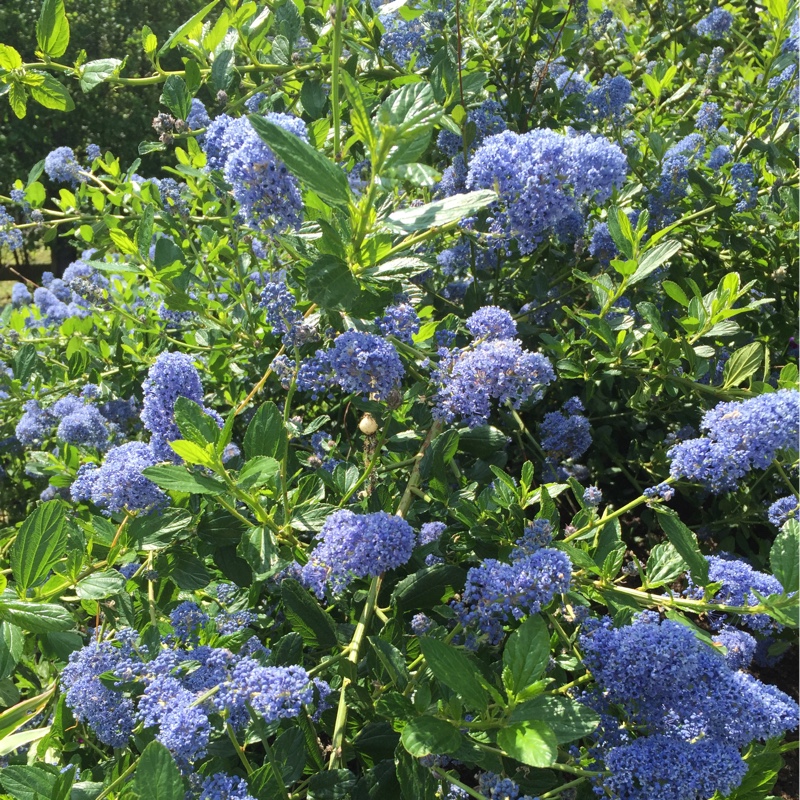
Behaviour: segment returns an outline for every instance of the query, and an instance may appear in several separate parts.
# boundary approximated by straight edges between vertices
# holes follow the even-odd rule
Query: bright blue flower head
[[[376,576],[405,564],[411,557],[416,539],[414,532],[410,525],[400,517],[383,512],[361,515],[357,515],[348,510],[339,510],[330,515],[326,520],[319,534],[319,542],[310,554],[308,563],[301,568],[301,581],[320,597],[326,596],[328,585],[334,594],[341,593],[354,577]]]
[[[472,314],[466,321],[466,326],[475,339],[493,340],[498,339],[513,339],[517,333],[516,323],[509,312],[496,306],[484,306]]]
[[[380,333],[385,336],[390,335],[400,340],[410,344],[413,336],[420,330],[420,319],[415,309],[410,303],[404,301],[386,308],[384,316],[376,321],[376,325]]]
[[[719,8],[715,8],[710,14],[697,23],[696,30],[699,35],[714,39],[723,39],[729,31],[733,23],[733,15],[729,11]]]
[[[795,496],[791,495],[776,500],[770,507],[768,511],[768,517],[770,522],[776,527],[780,529],[790,519],[800,520],[800,509],[798,500]]]
[[[58,147],[49,153],[45,158],[44,169],[50,179],[57,183],[66,183],[74,186],[86,180],[85,176],[81,174],[81,167],[72,149],[68,147]]]

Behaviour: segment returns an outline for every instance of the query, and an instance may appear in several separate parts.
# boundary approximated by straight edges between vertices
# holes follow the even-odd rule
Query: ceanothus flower
[[[52,433],[56,419],[51,409],[43,409],[37,400],[28,400],[23,406],[24,412],[15,429],[15,435],[21,444],[28,446],[39,444]]]
[[[56,432],[58,438],[68,443],[102,450],[107,447],[110,433],[107,421],[98,409],[92,404],[82,403],[76,410],[67,415],[63,416]]]
[[[414,307],[406,301],[402,301],[386,308],[383,317],[375,320],[376,327],[383,336],[392,335],[401,341],[411,344],[414,336],[420,329],[420,319]]]
[[[699,130],[705,133],[713,133],[721,126],[722,116],[718,104],[714,102],[706,102],[700,108],[695,120],[695,127]]]
[[[736,210],[741,212],[753,209],[756,205],[758,193],[754,169],[752,165],[747,163],[737,162],[731,169],[731,181],[738,198],[736,206]]]
[[[715,8],[705,17],[697,23],[696,30],[699,35],[714,39],[723,39],[729,31],[733,23],[733,15],[727,10],[720,8]]]
[[[462,625],[466,628],[476,628],[488,637],[490,644],[498,644],[503,637],[503,625],[512,617],[518,621],[527,615],[537,613],[551,602],[555,596],[569,591],[572,569],[568,556],[561,551],[549,548],[541,548],[529,554],[522,552],[509,564],[493,559],[487,559],[478,567],[471,568],[468,572],[465,587],[460,600],[451,603]]]
[[[449,422],[461,417],[472,427],[486,423],[491,411],[491,399],[502,405],[510,402],[514,408],[519,408],[524,401],[541,396],[541,390],[556,378],[551,364],[545,356],[525,350],[517,339],[496,339],[484,341],[463,350],[443,351],[442,358],[433,377],[440,388],[436,396],[435,415]]]
[[[671,476],[701,483],[712,492],[717,493],[735,489],[743,477],[753,469],[767,469],[779,454],[796,452],[800,425],[800,394],[797,390],[783,389],[773,393],[763,394],[745,401],[721,403],[704,414],[700,427],[707,435],[678,443],[666,453],[671,462]]]
[[[159,460],[180,461],[168,443],[182,438],[180,431],[174,419],[174,407],[178,397],[184,397],[197,403],[207,415],[212,416],[221,427],[223,422],[216,413],[204,407],[202,403],[203,393],[199,374],[191,357],[185,354],[165,352],[160,354],[148,372],[147,378],[142,384],[144,396],[141,418],[144,427],[151,432],[151,446],[154,456]]]
[[[249,792],[248,785],[244,779],[217,772],[205,778],[200,787],[199,800],[256,800]]]
[[[23,236],[21,231],[16,227],[14,218],[9,214],[4,206],[0,204],[0,245],[5,245],[12,251],[19,249],[23,244]]]
[[[204,104],[198,98],[192,98],[190,111],[186,118],[186,122],[190,130],[196,130],[206,128],[210,123],[210,118]]]
[[[26,285],[22,283],[17,282],[12,285],[11,303],[14,308],[19,308],[23,306],[28,305],[32,302],[32,296]]]
[[[586,95],[585,106],[594,116],[600,119],[620,119],[624,114],[626,105],[630,102],[632,87],[630,81],[622,75],[605,76],[597,87]]]
[[[107,452],[102,465],[86,464],[81,466],[70,490],[73,501],[83,501],[90,500],[107,515],[128,511],[148,514],[166,507],[168,498],[160,488],[142,474],[143,469],[156,465],[159,459],[154,455],[149,445],[141,442],[128,442]]]
[[[473,313],[466,321],[466,326],[475,339],[491,340],[500,339],[514,339],[517,333],[516,323],[509,312],[496,306],[484,306]]]
[[[471,159],[466,185],[469,190],[496,189],[500,196],[490,219],[489,231],[508,240],[515,239],[521,254],[529,254],[541,242],[562,225],[576,217],[583,217],[583,205],[590,202],[603,203],[610,198],[614,189],[622,187],[627,173],[627,160],[619,146],[602,137],[590,134],[562,135],[548,129],[537,129],[521,135],[508,131],[487,138]]]
[[[73,150],[65,145],[54,149],[45,157],[44,169],[50,179],[57,183],[66,183],[74,186],[86,180],[86,176],[82,174],[82,170]]]
[[[612,775],[603,781],[603,786],[609,790],[613,800],[706,800],[713,795],[727,796],[740,784],[748,768],[736,747],[721,741],[705,739],[692,743],[659,734],[639,738],[630,743],[615,747],[604,757],[605,765]]]
[[[589,420],[580,413],[582,406],[577,407],[568,400],[563,407],[563,411],[550,412],[545,415],[540,426],[541,446],[550,457],[560,459],[578,459],[588,450],[592,441]]]
[[[800,502],[797,497],[791,495],[776,500],[770,507],[768,511],[768,516],[769,520],[775,527],[780,529],[790,519],[800,520]]]
[[[399,386],[404,374],[404,368],[393,345],[377,335],[356,331],[347,331],[336,337],[333,348],[327,351],[318,350],[315,356],[303,362],[300,367],[297,379],[297,389],[311,391],[316,397],[323,389],[338,385],[344,392],[373,396],[379,400],[385,400]]]
[[[727,664],[733,670],[745,670],[750,666],[756,651],[757,641],[751,634],[733,627],[725,625],[713,637],[714,643],[725,647],[727,651],[724,657]]]
[[[370,514],[358,515],[348,510],[339,510],[330,515],[326,520],[319,534],[319,542],[309,556],[309,562],[300,569],[300,580],[321,598],[326,597],[328,585],[333,594],[340,594],[355,577],[376,576],[405,564],[411,557],[416,538],[413,529],[405,520],[382,511]]]
[[[249,120],[245,120],[249,128],[236,148],[230,150],[224,164],[225,179],[233,186],[233,196],[239,202],[242,214],[250,227],[264,233],[272,233],[299,228],[302,220],[302,198],[297,180],[261,137],[249,124]],[[307,142],[308,136],[305,123],[297,117],[276,113],[268,113],[266,119]]]

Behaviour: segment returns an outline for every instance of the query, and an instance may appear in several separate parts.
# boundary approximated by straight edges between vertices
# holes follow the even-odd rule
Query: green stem
[[[360,651],[370,618],[375,607],[383,576],[379,575],[372,578],[368,595],[363,610],[352,639],[348,646],[349,650],[348,659],[355,669],[360,656]],[[332,750],[328,767],[329,771],[341,767],[348,710],[346,691],[351,682],[350,677],[343,677],[340,693],[336,719],[331,744]]]
[[[382,448],[386,440],[391,419],[389,416],[385,421],[378,441],[371,459],[364,472],[357,481],[343,497],[338,507],[342,508],[359,488],[368,480],[380,458]]]
[[[430,770],[440,778],[440,779],[445,780],[451,784],[458,787],[477,800],[488,800],[485,795],[484,795],[455,778],[450,775],[438,766],[433,766]]]
[[[578,786],[585,782],[586,778],[584,777],[580,777],[575,780],[567,783],[540,796],[540,800],[550,800],[565,792]]]
[[[335,17],[333,21],[333,43],[331,85],[331,96],[333,135],[334,161],[339,161],[340,141],[340,121],[339,74],[342,46],[342,24],[343,0],[335,0]]]
[[[230,722],[226,722],[225,727],[228,737],[234,747],[243,766],[248,776],[253,773],[253,768],[246,756],[242,747],[240,746]]]
[[[442,422],[437,420],[432,425],[419,451],[414,458],[415,463],[410,475],[405,491],[401,499],[396,512],[397,516],[404,517],[410,507],[413,499],[414,491],[418,486],[420,482],[420,464],[427,448],[442,429]]]
[[[130,776],[136,768],[138,764],[138,760],[135,760],[129,767],[100,793],[97,796],[95,800],[104,800],[104,798],[108,797],[111,792],[124,782],[124,780]]]
[[[795,497],[800,498],[800,493],[798,490],[797,485],[792,483],[789,477],[783,468],[783,467],[776,459],[774,462],[776,469],[786,484],[789,489],[795,496]]]

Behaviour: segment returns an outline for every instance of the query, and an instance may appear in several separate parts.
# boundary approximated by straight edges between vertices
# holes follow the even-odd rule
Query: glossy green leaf
[[[461,735],[457,728],[448,722],[431,716],[421,716],[408,723],[403,730],[401,737],[401,741],[408,753],[417,758],[433,754],[447,754],[455,752],[461,744]]]
[[[497,200],[497,194],[491,190],[480,190],[457,195],[416,207],[412,206],[393,213],[384,218],[383,222],[386,227],[396,233],[408,234],[423,230],[448,227],[490,205]]]
[[[5,600],[0,603],[0,619],[13,624],[31,633],[44,633],[69,630],[75,626],[73,618],[67,609],[57,604],[27,602],[23,601]]]
[[[57,500],[52,500],[37,507],[21,526],[11,551],[11,568],[18,590],[22,592],[42,581],[65,553],[67,545],[67,534],[62,503]]]
[[[525,764],[540,768],[550,767],[556,761],[558,753],[558,741],[554,732],[547,723],[539,720],[516,723],[500,729],[497,735],[497,743],[508,755]]]
[[[123,63],[120,59],[112,58],[105,58],[88,62],[82,66],[80,76],[80,86],[83,92],[87,93],[113,76]]]
[[[168,490],[185,492],[193,494],[203,494],[216,495],[226,493],[226,486],[215,479],[202,474],[189,472],[185,467],[174,465],[168,466],[158,466],[146,468],[142,474],[162,488]]]
[[[144,800],[183,800],[185,791],[180,771],[168,749],[158,741],[151,741],[144,749],[137,765],[134,783],[137,794]]]
[[[539,614],[529,617],[508,639],[503,654],[504,678],[508,669],[509,689],[511,694],[518,695],[542,675],[548,663],[550,655],[550,635],[544,620]]]
[[[709,564],[701,552],[695,534],[687,527],[681,521],[674,513],[655,505],[653,509],[657,512],[659,524],[677,551],[687,564],[693,581],[698,586],[705,586],[708,582]]]
[[[790,519],[783,527],[775,539],[770,552],[770,567],[774,575],[780,581],[785,593],[797,592],[800,588],[800,523],[794,519]]]
[[[271,401],[267,401],[260,406],[249,424],[243,441],[245,454],[248,460],[258,456],[266,456],[281,459],[287,444],[282,417],[275,404]]]
[[[50,58],[58,58],[64,54],[69,44],[70,38],[70,29],[63,0],[43,0],[41,11],[36,27],[36,38],[39,49]]]
[[[293,579],[284,579],[281,584],[281,595],[286,611],[286,615],[293,629],[301,635],[306,644],[324,649],[335,647],[337,642],[335,625],[329,614],[322,609],[316,600],[306,589]]]
[[[738,349],[733,353],[725,364],[723,372],[723,388],[725,389],[737,386],[752,377],[760,367],[764,358],[764,345],[760,342],[751,342]]]

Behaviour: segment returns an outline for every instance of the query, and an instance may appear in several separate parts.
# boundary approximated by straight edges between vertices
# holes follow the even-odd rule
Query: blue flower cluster
[[[410,559],[416,542],[414,531],[405,520],[382,511],[370,514],[358,515],[348,510],[339,510],[330,515],[326,520],[319,534],[319,542],[309,556],[308,563],[300,569],[300,581],[323,599],[329,592],[335,595],[341,593],[355,577],[378,576],[386,571],[403,565]]]
[[[75,186],[81,182],[85,182],[86,178],[73,150],[65,146],[54,149],[46,157],[44,163],[44,169],[50,179],[57,183],[65,183]]]
[[[752,662],[756,652],[757,641],[751,634],[733,627],[725,625],[713,637],[713,642],[726,648],[725,661],[732,670],[746,670]]]
[[[417,545],[423,547],[438,542],[447,527],[445,523],[441,522],[429,522],[422,525],[418,536]],[[445,562],[443,558],[433,553],[429,553],[425,558],[425,565],[431,566]]]
[[[244,779],[230,776],[224,773],[214,773],[203,780],[200,790],[199,800],[256,800],[249,792],[248,785]]]
[[[583,407],[578,398],[572,398],[564,404],[562,411],[548,412],[544,417],[540,427],[541,445],[548,456],[554,459],[564,460],[571,459],[575,460],[581,457],[590,447],[592,440],[589,421],[582,413]]]
[[[413,336],[420,330],[420,319],[412,304],[404,300],[386,308],[383,317],[375,320],[375,324],[380,334],[384,336],[390,335],[411,345]]]
[[[427,11],[411,20],[405,20],[396,10],[381,12],[381,7],[387,4],[385,0],[373,0],[373,5],[385,30],[381,38],[380,51],[384,58],[391,58],[401,69],[406,69],[413,62],[418,69],[430,66],[430,57],[426,51],[427,44],[435,31],[444,25],[444,15],[440,12]]]
[[[585,106],[590,115],[599,119],[606,119],[619,120],[623,117],[627,105],[630,101],[632,92],[632,86],[629,80],[621,74],[613,77],[605,76],[594,90],[588,93],[585,98]]]
[[[674,206],[687,195],[689,183],[689,169],[695,165],[705,152],[706,144],[705,138],[699,133],[693,133],[684,137],[666,151],[663,158],[660,181],[656,189],[648,198],[648,203],[652,217],[657,224],[664,225],[675,219]]]
[[[613,748],[605,758],[605,766],[612,774],[603,781],[603,788],[609,790],[613,800],[706,800],[712,796],[726,796],[740,784],[747,771],[747,764],[733,745],[714,739],[702,740],[692,743],[662,735],[654,735],[637,739],[630,743]]]
[[[671,462],[671,476],[701,483],[712,492],[717,493],[735,489],[743,477],[752,469],[767,469],[778,455],[784,452],[796,452],[800,427],[800,391],[784,389],[740,402],[721,403],[703,416],[701,427],[706,432],[705,436],[678,443],[666,453]]]
[[[492,772],[484,772],[479,774],[478,779],[478,789],[480,793],[490,800],[535,800],[528,795],[520,795],[520,786],[511,779]]]
[[[184,397],[195,402],[222,427],[222,421],[219,415],[203,406],[203,392],[199,374],[190,356],[179,353],[162,352],[156,359],[142,385],[144,397],[141,419],[144,426],[151,434],[150,446],[156,460],[180,462],[179,458],[170,447],[168,443],[182,438],[180,431],[174,419],[174,407],[178,397]]]
[[[758,194],[758,190],[755,181],[755,174],[753,166],[747,163],[737,162],[731,169],[731,181],[738,198],[736,206],[736,210],[741,212],[753,209],[756,205]]]
[[[490,341],[500,339],[514,339],[517,334],[517,325],[509,312],[497,306],[484,306],[472,314],[466,321],[466,327],[475,339]]]
[[[780,529],[789,519],[800,520],[800,502],[797,497],[792,495],[780,498],[771,505],[768,511],[768,517],[771,524]]]
[[[709,581],[722,584],[714,598],[714,602],[724,605],[741,607],[758,605],[760,602],[752,590],[758,591],[761,595],[783,594],[782,586],[775,576],[755,570],[743,560],[728,557],[706,556],[709,566]],[[765,633],[781,631],[782,626],[766,614],[746,614],[741,617],[741,624],[757,632]],[[695,587],[688,576],[688,586],[684,593],[691,597],[702,598],[705,592],[699,587]],[[722,615],[711,615],[710,621],[713,626],[719,628],[726,616]]]
[[[318,350],[314,356],[304,361],[300,366],[297,381],[298,389],[312,392],[315,397],[337,384],[344,392],[373,396],[379,400],[385,400],[400,384],[404,374],[404,368],[393,345],[377,335],[356,331],[347,331],[336,337],[333,348],[327,351]]]
[[[23,243],[23,236],[21,231],[16,227],[14,218],[9,214],[4,206],[0,204],[0,246],[4,245],[13,251],[22,247]],[[14,284],[17,286],[23,284]]]
[[[186,124],[191,131],[207,128],[210,123],[210,118],[204,104],[198,98],[192,98],[190,111],[186,119]]]
[[[577,222],[583,227],[584,205],[590,202],[603,203],[610,198],[614,189],[621,187],[627,174],[627,160],[619,146],[602,137],[590,134],[562,135],[548,129],[538,129],[522,135],[507,131],[487,138],[471,159],[466,185],[468,189],[497,189],[500,197],[490,221],[490,232],[506,239],[515,239],[521,254],[530,253],[552,233],[560,234]]]
[[[143,470],[156,465],[159,461],[148,444],[141,442],[129,442],[108,450],[102,465],[85,464],[80,467],[70,490],[73,501],[90,501],[103,510],[106,515],[127,512],[146,514],[163,509],[168,504],[168,498],[162,490],[142,474]]]
[[[616,628],[604,623],[595,623],[594,627],[586,625],[579,641],[585,662],[603,694],[605,701],[620,708],[628,720],[652,735],[661,735],[691,743],[699,737],[727,743],[740,749],[755,740],[762,740],[781,735],[797,726],[798,706],[790,697],[773,686],[765,685],[749,674],[731,669],[720,653],[697,638],[691,629],[673,620],[660,621],[657,612],[639,614],[632,625]]]
[[[644,489],[643,494],[649,501],[654,501],[658,499],[668,502],[674,497],[675,491],[671,485],[663,481],[654,487],[648,487]]]
[[[542,517],[534,520],[531,524],[526,526],[523,532],[523,536],[515,542],[516,547],[512,552],[512,558],[517,558],[522,556],[531,554],[545,547],[551,543],[553,538],[553,531],[551,523],[546,519]]]
[[[733,15],[727,10],[720,8],[715,8],[713,11],[696,24],[696,28],[697,34],[713,39],[723,39],[732,27],[733,21]]]
[[[583,501],[588,505],[592,507],[597,507],[602,500],[602,492],[597,486],[589,486],[584,492],[583,497]]]
[[[516,333],[515,323],[506,312],[487,306],[471,316],[466,324],[474,336],[489,337],[462,349],[448,350],[444,348],[439,349],[440,361],[432,376],[438,387],[435,414],[449,422],[461,417],[472,427],[486,423],[491,411],[491,400],[496,400],[501,405],[511,403],[515,409],[531,398],[538,399],[544,386],[555,380],[555,374],[548,359],[542,355],[525,350],[517,339],[503,337]]]
[[[177,625],[174,636],[165,636],[160,646],[136,644],[136,631],[124,630],[116,634],[116,641],[95,641],[72,653],[61,679],[67,703],[77,718],[87,723],[102,743],[116,747],[125,746],[138,723],[155,730],[156,739],[168,748],[185,774],[195,774],[197,762],[206,756],[215,730],[216,715],[222,716],[237,731],[243,730],[250,718],[249,707],[267,723],[296,716],[317,697],[320,705],[331,691],[328,685],[320,680],[312,680],[301,666],[266,666],[248,653],[256,649],[261,651],[260,659],[270,655],[256,640],[257,648],[245,646],[238,655],[225,648],[197,644],[198,634],[209,618],[192,603],[185,603],[171,616]],[[218,779],[209,784],[209,791],[226,787],[231,790],[245,791],[240,781],[213,776]],[[112,673],[118,681],[113,689],[99,678],[105,673]],[[189,637],[181,628],[191,619]]]
[[[271,327],[274,335],[282,337],[285,345],[292,347],[306,339],[303,329],[303,314],[297,309],[295,297],[287,285],[285,271],[281,270],[263,276],[264,283],[261,295],[260,304],[265,310],[266,323]]]
[[[483,141],[486,137],[506,130],[507,125],[502,113],[502,106],[495,99],[487,99],[476,108],[467,110],[467,117],[464,123],[467,127],[468,139],[468,152],[473,152]],[[464,137],[446,129],[442,129],[438,135],[437,146],[440,152],[447,157],[454,158],[463,151]],[[459,159],[463,162],[463,156]]]
[[[572,570],[570,560],[564,552],[550,548],[540,548],[531,553],[526,552],[526,548],[519,548],[512,556],[511,564],[488,558],[478,567],[473,567],[468,571],[465,587],[460,601],[450,601],[461,623],[467,629],[474,628],[487,637],[490,644],[498,644],[502,639],[504,632],[503,627],[510,617],[519,620],[528,615],[537,613],[551,602],[555,596],[569,592]]]

